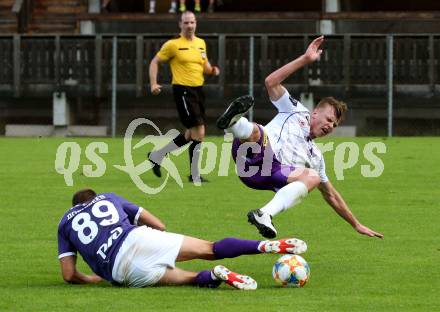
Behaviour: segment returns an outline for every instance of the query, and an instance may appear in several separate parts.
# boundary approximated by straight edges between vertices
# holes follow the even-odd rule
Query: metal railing
[[[0,36],[0,92],[13,91],[17,97],[27,89],[56,91],[65,87],[92,94],[98,97],[111,88],[112,36],[71,36],[49,35],[40,36],[14,35],[15,36]],[[387,35],[337,35],[327,37],[321,60],[302,69],[298,73],[287,79],[286,84],[298,85],[304,90],[334,87],[346,91],[387,89]],[[210,61],[223,69],[220,77],[207,78],[207,84],[216,86],[222,92],[225,88],[249,85],[249,72],[253,73],[254,86],[261,85],[267,74],[301,54],[314,35],[236,35],[221,34],[205,36]],[[440,82],[440,35],[393,35],[393,48],[392,67],[394,82],[397,91],[407,91],[406,85],[412,85],[411,90],[422,90],[433,93]],[[117,89],[132,92],[137,96],[145,95],[145,86],[148,82],[148,66],[150,61],[161,46],[171,36],[144,35],[132,36],[117,36]],[[165,84],[171,80],[170,72],[167,68],[160,70],[158,81]],[[253,43],[253,55],[249,53],[251,39]],[[253,64],[252,71],[249,64]]]
[[[17,19],[17,31],[20,33],[26,33],[28,29],[28,26],[32,17],[33,1],[31,0],[15,0],[14,4],[12,8],[12,12],[16,15]]]

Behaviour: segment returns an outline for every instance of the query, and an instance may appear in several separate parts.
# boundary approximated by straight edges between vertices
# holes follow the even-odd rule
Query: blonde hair
[[[342,101],[337,100],[333,97],[326,97],[322,99],[321,99],[319,103],[317,104],[316,108],[321,108],[327,105],[331,106],[334,108],[336,117],[337,119],[337,124],[338,124],[343,121],[346,113],[348,109],[346,103]]]

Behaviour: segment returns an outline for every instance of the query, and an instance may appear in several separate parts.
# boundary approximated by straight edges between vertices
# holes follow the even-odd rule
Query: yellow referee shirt
[[[169,40],[164,43],[157,55],[161,61],[169,62],[172,73],[172,84],[175,84],[194,87],[202,86],[204,82],[204,77],[203,73],[204,69],[204,65],[207,60],[206,45],[203,39],[196,37],[192,40],[187,40],[185,37],[181,36],[178,38]]]

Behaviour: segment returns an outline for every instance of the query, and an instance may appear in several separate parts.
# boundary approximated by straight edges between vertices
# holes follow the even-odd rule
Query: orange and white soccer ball
[[[276,261],[273,267],[272,274],[275,281],[279,283],[284,287],[302,287],[306,284],[309,279],[310,275],[310,269],[308,264],[305,259],[298,255],[284,255]]]

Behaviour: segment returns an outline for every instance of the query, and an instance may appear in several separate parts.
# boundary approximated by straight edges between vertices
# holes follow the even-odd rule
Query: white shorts
[[[164,275],[167,268],[174,268],[176,259],[180,250],[184,236],[180,234],[159,231],[146,226],[142,226],[135,229],[128,234],[119,251],[116,257],[112,271],[112,276],[115,281],[129,287],[143,287],[156,284]]]

